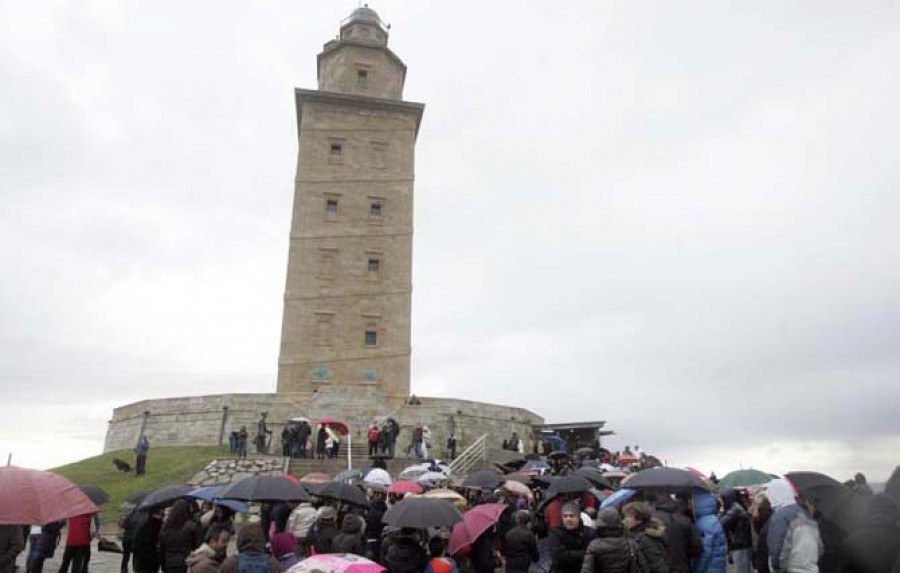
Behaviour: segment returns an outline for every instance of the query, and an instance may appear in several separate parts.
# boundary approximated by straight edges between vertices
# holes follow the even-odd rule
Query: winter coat
[[[729,546],[731,550],[736,550],[753,548],[752,527],[751,517],[748,512],[738,503],[734,502],[720,519],[720,523],[727,534],[731,542]]]
[[[46,560],[53,557],[61,536],[61,531],[64,521],[52,522],[42,526],[39,544],[41,554]],[[129,541],[129,551],[130,549],[130,539]]]
[[[494,573],[495,569],[494,544],[495,546],[496,536],[492,528],[477,538],[471,546],[469,556],[473,573]]]
[[[841,545],[839,573],[890,573],[893,565],[900,557],[900,509],[895,501],[887,495],[882,493],[871,498],[869,505],[869,514],[863,527],[850,534]]]
[[[66,546],[89,546],[91,542],[91,522],[94,514],[84,514],[76,516],[67,519]]]
[[[818,560],[824,550],[818,530],[818,526],[805,510],[795,503],[791,503],[775,511],[768,525],[767,541],[769,553],[769,563],[772,573],[818,573]]]
[[[385,501],[381,499],[377,499],[371,503],[370,507],[366,515],[366,522],[365,539],[370,539],[377,540],[381,538],[384,527],[382,519],[384,514],[388,509]]]
[[[381,562],[387,569],[389,573],[421,573],[428,563],[428,558],[424,549],[416,539],[398,534],[389,537],[383,542],[382,551],[383,558]]]
[[[201,543],[201,534],[198,526],[193,520],[189,520],[177,529],[169,529],[164,526],[159,535],[159,542],[160,562],[164,570],[172,569],[177,570],[185,568],[187,558]]]
[[[186,560],[189,573],[217,573],[221,564],[223,559],[220,559],[216,552],[208,544],[204,543],[190,554]],[[224,558],[224,555],[220,557]]]
[[[667,560],[669,573],[689,573],[691,560],[701,556],[702,548],[700,538],[691,521],[687,516],[677,512],[675,504],[664,504],[657,505],[657,511],[653,514],[665,527],[666,534]]]
[[[579,525],[578,529],[568,530],[561,526],[553,529],[550,534],[550,544],[552,559],[552,572],[557,573],[579,573],[582,569],[585,552],[594,534],[594,529]]]
[[[291,533],[298,539],[306,539],[310,530],[316,521],[317,513],[316,509],[309,503],[302,503],[293,510],[289,517],[287,525],[287,531]]]
[[[155,572],[159,570],[159,555],[157,549],[157,544],[162,523],[161,519],[152,517],[145,512],[142,512],[135,526],[134,535],[132,543],[133,567],[136,573]]]
[[[334,539],[338,532],[337,528],[332,520],[319,520],[310,531],[308,538],[308,543],[314,547],[317,554],[328,553],[332,553]]]
[[[504,543],[504,554],[506,563],[505,568],[505,573],[526,573],[532,563],[536,563],[539,559],[539,553],[536,538],[534,534],[529,528],[522,526],[516,526],[508,531],[505,536]]]
[[[668,562],[668,552],[666,542],[666,529],[660,520],[652,517],[649,523],[638,525],[630,532],[637,542],[641,553],[646,563],[645,573],[669,573]]]
[[[691,562],[691,573],[725,573],[727,569],[727,543],[723,529],[716,515],[717,507],[717,500],[715,495],[708,492],[694,493],[694,504],[695,528],[701,540],[702,551],[700,556]]]
[[[365,556],[365,546],[363,538],[363,523],[362,518],[351,514],[344,516],[340,532],[334,536],[332,551],[335,553],[349,553],[361,556]]]
[[[13,573],[16,568],[15,562],[18,555],[24,549],[23,530],[23,526],[19,525],[0,525],[0,573]]]
[[[267,555],[265,551],[265,540],[262,534],[262,530],[258,524],[252,524],[245,526],[239,530],[237,537],[237,546],[239,554],[230,556],[223,562],[221,568],[219,569],[220,573],[239,573],[239,566],[241,559],[264,560],[268,565],[268,569],[269,573],[281,573],[281,568],[279,562],[274,556]]]
[[[597,529],[597,538],[591,541],[587,548],[580,571],[584,573],[635,573],[647,571],[647,565],[642,552],[636,540],[625,536],[621,527],[602,527]]]

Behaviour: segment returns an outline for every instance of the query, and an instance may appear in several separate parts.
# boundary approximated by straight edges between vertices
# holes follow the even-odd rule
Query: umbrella
[[[583,493],[591,489],[592,485],[587,479],[579,475],[567,475],[555,480],[551,483],[547,491],[548,495]]]
[[[229,485],[218,492],[218,497],[225,499],[231,499],[243,501],[272,502],[281,501],[310,501],[310,496],[302,486],[294,483],[281,475],[271,475],[269,476],[251,476]]]
[[[97,512],[98,508],[79,487],[65,478],[52,473],[10,466],[0,468],[0,524],[44,524],[60,520],[72,516]]]
[[[701,489],[705,491],[712,491],[707,482],[689,471],[677,468],[665,467],[658,467],[640,471],[628,477],[622,481],[622,485],[630,489],[652,489],[679,492],[689,492],[695,489]]]
[[[450,478],[445,474],[441,472],[429,472],[422,475],[417,479],[418,483],[427,485],[431,484],[435,484],[448,481]]]
[[[385,524],[397,527],[407,527],[417,529],[425,529],[431,527],[438,527],[451,526],[463,519],[461,513],[448,501],[444,499],[421,497],[408,497],[388,509],[382,518]]]
[[[528,485],[532,483],[534,475],[533,473],[529,472],[520,471],[505,475],[504,478],[508,481],[512,481],[519,482],[523,484]]]
[[[449,489],[434,489],[422,494],[421,497],[435,499],[443,499],[452,503],[455,507],[461,511],[467,507],[467,500],[461,494]]]
[[[305,422],[309,424],[310,423],[310,419],[306,417],[302,416],[296,416],[289,419],[290,424],[291,423],[300,423]]]
[[[792,484],[799,495],[812,502],[818,512],[826,519],[832,522],[848,532],[856,528],[866,515],[866,506],[863,499],[857,494],[836,480],[824,474],[813,472],[789,472],[784,477]]]
[[[526,497],[529,499],[533,499],[533,493],[528,486],[520,482],[511,480],[507,480],[503,485],[503,489],[513,494],[513,495]]]
[[[303,476],[298,481],[302,484],[320,484],[330,482],[331,478],[327,474],[319,472],[313,472]]]
[[[528,461],[541,461],[541,457],[539,454],[535,453],[529,453],[524,456],[524,458]]]
[[[349,432],[347,425],[343,422],[333,418],[329,417],[325,417],[317,420],[316,419],[316,423],[324,426],[329,427],[335,430],[342,435],[347,435]]]
[[[506,504],[498,503],[489,503],[475,506],[463,515],[463,521],[454,525],[450,538],[447,552],[452,555],[469,546],[477,540],[483,533],[496,524],[502,514],[507,508]]]
[[[90,485],[85,485],[79,484],[78,486],[92,502],[99,506],[109,502],[109,497],[108,493],[98,486]]]
[[[564,459],[569,457],[569,455],[566,451],[562,450],[552,451],[547,457],[552,460],[557,460]]]
[[[210,486],[196,489],[187,494],[191,497],[214,503],[214,504],[229,508],[236,512],[245,514],[249,513],[249,503],[233,500],[219,499],[218,494],[225,486],[216,487]]]
[[[379,564],[355,554],[336,553],[334,554],[320,554],[306,558],[286,571],[292,573],[384,573],[387,569]]]
[[[593,455],[597,453],[595,449],[590,447],[583,447],[575,450],[575,455],[579,457],[585,457]]]
[[[355,469],[349,469],[341,472],[334,477],[332,481],[341,482],[346,482],[357,481],[362,480],[365,475],[363,471]]]
[[[389,474],[386,470],[379,468],[374,468],[366,474],[363,480],[365,484],[376,485],[386,487],[390,486],[393,482]]]
[[[462,483],[462,487],[466,487],[478,489],[495,489],[502,484],[504,480],[496,471],[490,470],[481,470],[469,475]]]
[[[400,479],[411,480],[415,480],[420,476],[432,471],[430,464],[418,464],[413,466],[408,467],[401,471],[400,476],[399,474]]]
[[[600,488],[607,489],[615,489],[614,485],[596,469],[587,467],[581,467],[574,473],[585,478],[594,485]]]
[[[152,493],[149,491],[143,491],[130,495],[120,506],[120,508],[129,512],[133,510],[140,505],[140,504],[149,493]]]
[[[752,486],[765,484],[773,479],[768,473],[753,469],[744,469],[730,472],[721,479],[718,485],[725,488],[747,487]]]
[[[357,487],[345,483],[332,481],[319,486],[316,492],[318,496],[332,499],[341,502],[362,507],[369,507],[369,502],[364,492]]]
[[[423,487],[415,482],[402,480],[392,483],[387,489],[388,493],[404,494],[409,493],[418,494],[423,492]]]
[[[601,503],[601,509],[604,509],[608,507],[616,507],[619,505],[632,498],[637,492],[636,490],[626,488],[617,491],[604,499]]]
[[[538,472],[547,471],[552,468],[546,462],[540,461],[531,461],[521,467],[519,471],[531,471]]]
[[[176,485],[162,488],[154,491],[147,495],[139,505],[137,509],[148,509],[164,507],[172,504],[176,501],[188,495],[194,488],[186,485]]]
[[[618,462],[620,466],[625,465],[636,464],[639,460],[637,456],[630,454],[622,453],[618,458]]]

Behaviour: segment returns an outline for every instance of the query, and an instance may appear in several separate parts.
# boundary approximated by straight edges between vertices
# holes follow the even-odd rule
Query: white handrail
[[[483,434],[450,463],[451,472],[458,475],[467,473],[478,461],[483,461],[487,459],[486,439],[488,434]]]

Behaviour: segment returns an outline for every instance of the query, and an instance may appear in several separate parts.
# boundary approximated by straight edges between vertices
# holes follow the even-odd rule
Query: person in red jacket
[[[73,573],[86,573],[90,559],[92,538],[91,525],[96,514],[84,514],[76,516],[67,519],[66,544],[59,573],[67,573],[71,564]]]

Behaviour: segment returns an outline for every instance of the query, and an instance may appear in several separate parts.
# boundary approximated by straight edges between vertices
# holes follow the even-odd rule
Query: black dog
[[[113,458],[113,463],[116,469],[124,473],[127,473],[132,471],[131,465],[124,461],[117,458]]]

